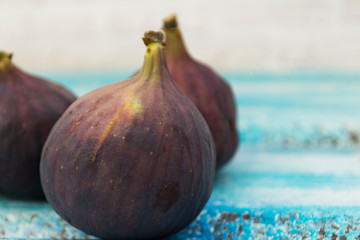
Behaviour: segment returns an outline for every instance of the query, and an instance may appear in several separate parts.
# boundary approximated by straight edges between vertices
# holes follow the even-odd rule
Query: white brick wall
[[[172,13],[176,12],[188,47],[194,56],[221,70],[262,70],[281,71],[305,69],[310,70],[321,70],[360,71],[360,0],[215,0],[183,0],[179,1],[161,0],[46,0],[0,0],[0,49],[11,51],[15,53],[14,61],[28,69],[65,70],[91,70],[136,68],[141,65],[145,48],[140,39],[144,31],[161,27],[162,19]]]

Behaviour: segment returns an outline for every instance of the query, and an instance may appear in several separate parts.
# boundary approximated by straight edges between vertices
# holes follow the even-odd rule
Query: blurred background
[[[180,25],[188,47],[192,54],[220,71],[232,72],[245,71],[263,71],[322,70],[358,72],[360,52],[360,2],[356,0],[276,0],[272,1],[262,0],[247,1],[243,0],[225,0],[221,1],[205,0],[194,1],[190,0],[175,1],[157,0],[150,1],[140,0],[105,1],[97,0],[80,0],[76,1],[64,0],[15,0],[0,0],[0,45],[2,49],[15,52],[15,62],[29,70],[70,70],[74,71],[85,70],[97,71],[102,70],[120,70],[137,69],[142,64],[144,48],[140,38],[146,30],[159,29],[162,25],[162,19],[172,13],[177,13]]]

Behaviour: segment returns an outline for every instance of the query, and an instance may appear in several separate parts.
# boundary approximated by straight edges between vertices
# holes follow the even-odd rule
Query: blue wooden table
[[[242,144],[233,161],[218,172],[212,196],[203,211],[193,223],[181,232],[168,238],[171,239],[351,239],[360,239],[360,75],[338,74],[321,74],[317,73],[293,74],[227,74],[226,78],[233,88],[238,108],[238,123]],[[80,238],[93,238],[70,226],[58,217],[47,203],[21,201],[0,197],[0,237],[11,238],[57,238],[61,239]],[[48,73],[41,74],[68,87],[80,96],[97,87],[122,79],[126,79],[132,73],[70,73],[66,74]]]

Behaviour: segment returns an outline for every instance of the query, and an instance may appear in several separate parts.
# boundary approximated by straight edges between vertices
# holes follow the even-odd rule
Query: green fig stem
[[[11,60],[13,55],[12,53],[8,53],[6,52],[0,51],[0,72],[6,72],[9,66],[10,64],[11,66]]]
[[[168,71],[166,61],[163,44],[163,32],[147,31],[142,39],[147,47],[143,66],[139,73],[140,79],[148,81],[157,81],[161,79],[161,75],[164,71]]]
[[[175,14],[173,14],[163,20],[163,29],[165,33],[166,37],[166,56],[171,58],[184,57],[188,57],[189,55],[186,49],[179,27],[178,28],[177,18]]]
[[[158,31],[159,32],[153,31],[149,31],[145,32],[143,39],[145,45],[147,46],[151,43],[162,43],[164,36],[162,32]]]

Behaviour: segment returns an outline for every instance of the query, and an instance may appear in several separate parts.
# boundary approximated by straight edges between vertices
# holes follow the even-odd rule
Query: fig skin
[[[4,52],[0,52],[0,193],[12,197],[28,199],[44,199],[44,195],[41,187],[39,171],[39,166],[42,148],[49,133],[52,127],[69,105],[76,99],[74,95],[58,85],[25,73],[11,62],[11,55]]]
[[[216,169],[220,168],[230,161],[238,146],[239,140],[236,124],[236,107],[233,94],[229,85],[215,72],[207,66],[193,59],[187,51],[180,32],[175,15],[172,15],[165,19],[163,29],[166,36],[166,58],[169,70],[173,79],[177,85],[195,105],[203,115],[211,131],[214,140],[216,151]]]
[[[211,194],[215,171],[215,151],[211,134],[207,124],[198,110],[177,87],[172,80],[168,71],[161,42],[162,34],[151,32],[146,34],[144,41],[148,45],[143,67],[138,74],[128,80],[102,87],[80,98],[71,105],[53,128],[43,150],[40,168],[42,185],[47,199],[57,213],[69,223],[88,234],[107,239],[156,239],[168,236],[179,231],[192,222],[204,207]]]

